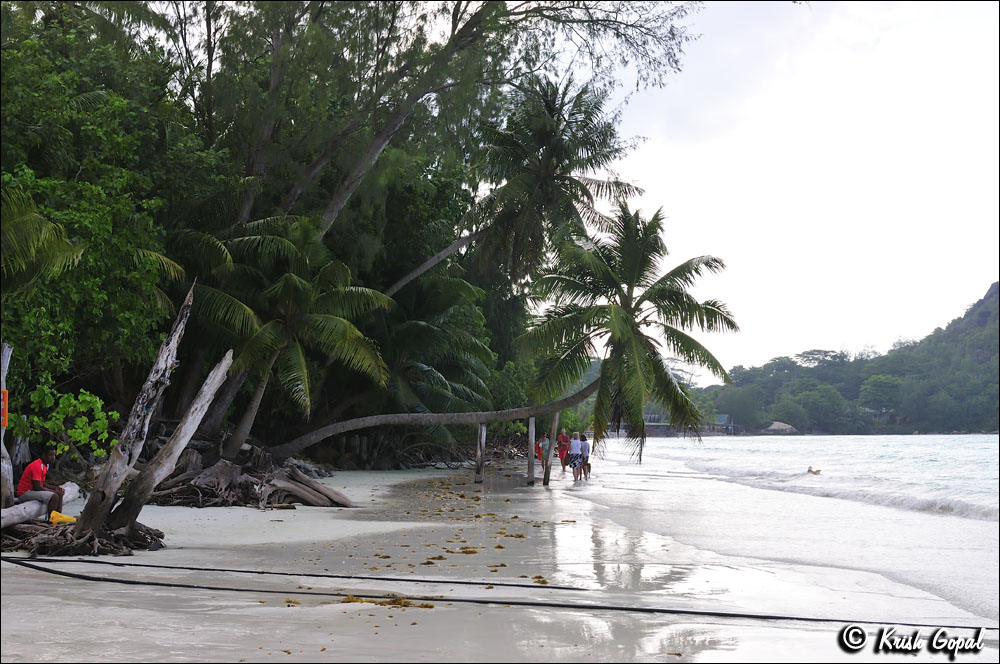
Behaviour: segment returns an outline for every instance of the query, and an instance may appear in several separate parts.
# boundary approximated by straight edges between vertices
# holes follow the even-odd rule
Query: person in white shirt
[[[567,464],[572,468],[574,481],[579,481],[582,476],[582,466],[583,462],[582,443],[579,432],[574,432],[570,441],[567,456]]]
[[[585,435],[581,435],[581,450],[583,457],[583,462],[581,467],[585,480],[589,480],[590,470],[590,464],[589,460],[591,452],[590,443]]]

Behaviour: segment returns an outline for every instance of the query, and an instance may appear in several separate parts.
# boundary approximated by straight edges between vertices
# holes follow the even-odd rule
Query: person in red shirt
[[[558,455],[561,462],[563,472],[565,472],[567,463],[567,453],[569,448],[570,440],[569,436],[566,433],[566,429],[562,429],[557,439],[558,449]]]
[[[19,503],[37,500],[48,506],[46,518],[47,521],[51,512],[61,512],[65,490],[61,487],[50,485],[45,483],[48,468],[56,459],[56,451],[50,448],[44,450],[40,457],[26,467],[19,481],[16,492]]]

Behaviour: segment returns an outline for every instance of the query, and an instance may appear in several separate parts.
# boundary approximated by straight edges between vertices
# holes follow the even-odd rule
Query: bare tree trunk
[[[533,486],[535,482],[534,468],[535,456],[535,418],[530,416],[528,427],[528,458],[527,481],[527,486]]]
[[[558,430],[559,411],[555,411],[552,424],[549,445],[545,453],[543,465],[544,469],[543,480],[543,486],[548,486],[550,481],[553,451],[558,449],[556,434]]]
[[[0,481],[0,490],[2,490],[2,508],[10,507],[14,503],[15,491],[13,475],[13,464],[5,445],[6,423],[0,430],[0,448],[2,448],[2,464],[0,464],[0,472],[2,472],[2,481]],[[2,342],[0,353],[0,361],[2,365],[0,369],[0,388],[6,392],[6,379],[13,350],[12,346]]]
[[[254,423],[260,404],[268,383],[272,367],[280,352],[280,349],[272,352],[256,389],[244,414],[232,435],[224,444],[222,451],[222,458],[231,461],[238,455],[243,444],[247,439]]]
[[[170,375],[177,363],[177,352],[190,313],[194,289],[193,285],[187,295],[170,332],[162,344],[158,355],[144,385],[134,403],[128,420],[117,444],[103,467],[90,497],[74,529],[74,535],[78,538],[90,532],[97,532],[104,524],[116,500],[118,489],[137,460],[145,441],[151,417],[169,382]]]
[[[233,353],[230,349],[207,377],[189,409],[167,442],[147,465],[139,476],[131,482],[120,505],[111,514],[109,520],[109,529],[130,528],[151,496],[156,486],[172,473],[180,456],[198,427],[217,391],[225,379],[226,374],[232,362]]]
[[[347,420],[326,426],[269,450],[276,459],[285,459],[329,437],[349,431],[388,425],[425,425],[474,424],[484,422],[508,421],[556,412],[579,404],[596,391],[599,385],[599,379],[570,396],[548,404],[498,411],[469,412],[461,413],[406,413],[369,416]]]

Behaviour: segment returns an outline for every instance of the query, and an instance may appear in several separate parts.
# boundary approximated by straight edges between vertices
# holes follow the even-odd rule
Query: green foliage
[[[30,409],[23,418],[13,418],[11,422],[14,433],[36,441],[40,439],[45,446],[54,448],[59,455],[71,449],[71,445],[81,452],[90,454],[96,457],[104,457],[118,441],[110,436],[110,424],[118,420],[119,414],[114,411],[104,411],[104,401],[85,390],[80,390],[78,394],[61,393],[47,386],[40,386],[28,394]]]

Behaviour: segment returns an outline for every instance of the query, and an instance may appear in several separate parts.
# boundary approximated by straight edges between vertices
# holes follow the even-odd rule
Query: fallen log
[[[318,506],[357,507],[354,503],[345,495],[310,478],[289,462],[285,466],[269,474],[261,491],[260,508],[266,507],[268,502],[279,503],[289,502],[289,498],[296,498],[307,505]]]
[[[48,506],[40,501],[27,501],[2,510],[2,517],[0,517],[0,528],[5,529],[13,525],[26,522],[44,516],[48,510]],[[80,494],[80,488],[75,482],[68,482],[60,486],[66,491],[63,497],[64,505],[78,498]]]

